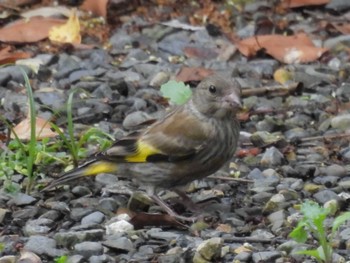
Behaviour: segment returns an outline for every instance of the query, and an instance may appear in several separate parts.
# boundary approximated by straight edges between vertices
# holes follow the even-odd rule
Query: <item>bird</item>
[[[145,188],[147,194],[162,208],[171,216],[185,220],[186,218],[179,215],[160,198],[157,193],[163,189],[173,190],[181,196],[183,187],[195,180],[204,178],[216,172],[232,159],[236,149],[240,130],[240,125],[236,116],[242,106],[241,99],[241,87],[237,81],[216,73],[203,79],[194,90],[191,98],[183,105],[175,106],[163,117],[144,129],[128,135],[117,141],[108,149],[95,155],[83,165],[67,172],[57,179],[52,181],[44,190],[49,189],[76,179],[88,176],[94,176],[101,173],[111,173],[121,177],[134,179]]]

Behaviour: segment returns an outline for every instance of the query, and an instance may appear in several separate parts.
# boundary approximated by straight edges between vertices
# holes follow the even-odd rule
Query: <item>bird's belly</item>
[[[212,174],[218,170],[227,162],[227,157],[226,159],[222,158],[220,159],[216,158],[205,163],[194,161],[188,162],[186,161],[174,163],[167,163],[163,162],[157,163],[136,163],[132,165],[129,164],[124,172],[126,177],[130,177],[134,178],[138,181],[140,185],[146,184],[147,185],[152,185],[158,188],[172,188],[185,185],[195,180],[203,178]]]

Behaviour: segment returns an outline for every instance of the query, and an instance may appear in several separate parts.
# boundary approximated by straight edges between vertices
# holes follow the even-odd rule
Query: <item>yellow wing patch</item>
[[[93,163],[86,167],[82,172],[84,175],[85,176],[93,176],[102,173],[116,173],[117,171],[117,165],[113,163],[109,162],[99,161],[94,163]]]
[[[125,157],[125,160],[128,162],[137,162],[141,163],[142,162],[146,162],[148,157],[151,155],[157,154],[161,154],[162,152],[157,149],[149,144],[146,143],[142,141],[138,141],[137,144],[137,146],[136,153],[132,155]]]

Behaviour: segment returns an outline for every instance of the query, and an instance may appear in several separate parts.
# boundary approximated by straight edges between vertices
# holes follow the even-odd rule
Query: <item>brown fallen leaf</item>
[[[154,214],[139,212],[140,213],[136,213],[131,219],[130,222],[135,228],[136,229],[140,229],[145,227],[146,226],[171,226],[183,228],[187,228],[187,226],[178,221],[173,217],[167,214]]]
[[[130,210],[126,208],[118,208],[117,215],[123,214],[127,214],[130,218],[130,222],[135,228],[136,229],[140,229],[145,227],[146,226],[172,226],[176,227],[187,228],[187,226],[178,221],[173,217],[167,214],[153,214],[141,212],[135,212]]]
[[[296,63],[304,63],[311,62],[317,59],[324,53],[329,49],[316,47],[308,36],[302,33],[295,35],[291,36],[275,35],[265,35],[252,37],[245,39],[241,41],[237,44],[239,51],[244,55],[250,57],[255,55],[259,50],[264,49],[267,51],[265,52],[281,62],[289,64]]]
[[[100,1],[92,0],[85,0],[81,6],[79,8],[85,11],[89,11],[98,16],[101,16],[105,18],[107,17],[107,6],[109,1],[107,0],[98,0]]]
[[[0,41],[8,43],[31,43],[39,41],[44,39],[48,37],[48,33],[50,29],[54,26],[61,25],[66,21],[64,20],[51,18],[37,17],[33,17],[29,19],[22,19],[8,25],[0,29]]]
[[[20,59],[24,59],[29,58],[33,55],[27,52],[18,51],[12,52],[11,47],[9,46],[6,47],[0,50],[0,65],[12,63]]]
[[[216,51],[215,53],[215,50],[208,48],[202,47],[198,47],[186,46],[183,50],[185,55],[190,58],[196,58],[209,59],[213,59],[217,57],[218,55]]]
[[[350,34],[350,23],[331,23],[333,27],[341,33],[345,35]]]
[[[77,15],[77,13],[75,9],[73,9],[70,15],[68,20],[65,24],[57,26],[51,28],[49,32],[49,37],[50,41],[61,43],[81,44],[80,26],[79,19]]]
[[[178,73],[176,77],[176,81],[188,82],[191,81],[200,81],[204,78],[212,74],[213,74],[213,70],[201,67],[196,68],[188,67],[182,67],[179,73]]]
[[[329,0],[283,0],[282,2],[281,0],[280,6],[283,8],[295,8],[305,6],[322,5],[328,4],[331,1]]]
[[[49,138],[58,136],[58,134],[52,130],[49,122],[43,118],[37,117],[36,120],[36,125],[35,129],[36,133],[36,140],[40,140],[44,138]],[[14,127],[13,130],[15,132],[19,139],[24,140],[30,140],[31,130],[30,121],[30,117],[27,117]],[[16,138],[12,131],[11,136],[12,139]]]

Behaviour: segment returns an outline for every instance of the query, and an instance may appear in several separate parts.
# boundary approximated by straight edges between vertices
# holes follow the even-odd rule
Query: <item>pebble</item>
[[[106,233],[107,235],[111,235],[121,233],[126,233],[130,231],[134,230],[134,226],[127,221],[125,220],[122,220],[106,225]]]
[[[34,235],[30,236],[24,247],[25,250],[35,253],[40,256],[48,256],[53,258],[65,255],[68,252],[64,250],[56,248],[56,241],[53,239],[43,236],[37,235]]]
[[[82,225],[97,224],[101,224],[103,221],[105,217],[106,216],[102,213],[98,211],[96,211],[82,218],[81,223]]]
[[[109,248],[116,250],[120,252],[129,252],[135,250],[134,244],[132,242],[129,238],[125,237],[120,237],[117,235],[116,237],[112,236],[108,236],[106,241],[103,242],[103,245]]]
[[[103,247],[101,243],[97,242],[89,242],[88,241],[84,242],[75,244],[74,249],[75,252],[81,255],[85,258],[88,258],[95,255],[101,255],[103,252]]]
[[[334,192],[333,191],[328,189],[324,189],[314,194],[313,196],[318,203],[323,204],[324,204],[329,201],[333,199],[338,200],[340,199],[338,195]]]
[[[104,230],[100,229],[91,229],[93,230],[75,231],[61,232],[57,232],[54,236],[55,241],[56,241],[58,246],[64,247],[68,248],[73,246],[77,243],[85,241],[95,241],[102,240],[103,234],[104,234]]]
[[[55,224],[55,221],[45,218],[38,218],[40,219],[29,220],[27,221],[25,226],[24,229],[25,234],[28,236],[43,234],[47,234]]]
[[[273,262],[282,255],[281,254],[281,253],[277,251],[262,251],[260,252],[254,252],[252,255],[252,260],[254,263],[258,263],[262,261],[269,262]]]
[[[22,193],[18,192],[20,193],[16,193],[8,202],[7,205],[9,206],[13,205],[20,206],[30,205],[35,203],[37,199],[29,195]]]
[[[204,241],[197,247],[195,254],[193,258],[193,262],[196,263],[208,262],[212,261],[220,256],[221,248],[224,240],[218,237],[214,237]]]

